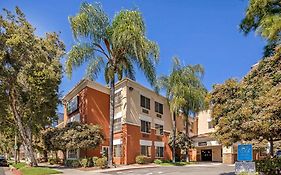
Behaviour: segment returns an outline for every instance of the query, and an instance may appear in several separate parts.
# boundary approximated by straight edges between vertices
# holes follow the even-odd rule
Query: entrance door
[[[205,150],[201,150],[201,160],[204,161],[212,161],[212,150],[211,149],[207,149]]]

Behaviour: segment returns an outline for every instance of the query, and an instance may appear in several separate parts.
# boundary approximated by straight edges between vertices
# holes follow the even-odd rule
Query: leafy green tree
[[[80,124],[82,123],[75,122],[71,122],[73,123],[68,123],[65,127],[61,128],[50,128],[46,130],[43,134],[43,138],[44,144],[46,149],[50,151],[56,151],[61,150],[64,154],[64,160],[66,157],[66,150],[87,149],[93,149],[97,147],[101,144],[104,139],[104,136],[102,131],[100,127],[96,125]]]
[[[249,0],[249,5],[246,11],[246,14],[240,25],[240,29],[246,34],[247,34],[252,31],[256,32],[267,40],[268,42],[267,46],[265,48],[265,56],[271,56],[275,54],[279,55],[280,57],[281,52],[281,48],[280,44],[281,38],[281,5],[280,0]]]
[[[192,139],[186,134],[183,132],[178,132],[175,139],[175,142],[174,141],[173,139],[174,139],[172,135],[169,136],[169,146],[173,148],[174,147],[182,151],[186,152],[186,150],[188,150],[193,147]],[[174,146],[174,142],[175,143],[175,146]]]
[[[19,8],[16,8],[16,13],[15,15],[4,9],[4,15],[0,16],[0,86],[1,108],[0,106],[1,119],[0,123],[7,120],[12,116],[14,123],[18,130],[22,140],[23,145],[25,149],[27,158],[30,162],[32,166],[36,166],[37,164],[33,151],[32,140],[32,135],[37,133],[48,124],[52,122],[59,99],[58,93],[59,85],[61,81],[62,69],[60,62],[60,58],[64,52],[64,45],[59,39],[57,34],[53,33],[47,33],[45,37],[39,37],[34,34],[35,29],[31,25],[26,19],[24,15]]]
[[[162,76],[158,78],[158,83],[157,88],[165,90],[171,113],[173,114],[173,136],[175,141],[176,130],[176,126],[175,117],[183,114],[184,118],[185,133],[188,138],[188,117],[193,114],[197,113],[205,108],[205,97],[207,92],[202,83],[202,77],[204,73],[203,67],[200,65],[186,65],[188,66],[181,65],[179,59],[175,57],[173,60],[173,64],[172,71],[169,76]],[[175,147],[173,147],[173,161],[175,161]]]
[[[103,71],[106,82],[110,87],[111,106],[110,117],[110,136],[108,160],[109,166],[112,166],[113,148],[113,128],[115,99],[115,87],[116,75],[119,81],[124,75],[134,80],[135,79],[134,64],[143,71],[146,77],[153,86],[155,82],[156,77],[154,64],[158,61],[159,53],[157,44],[147,39],[145,27],[141,12],[134,10],[122,10],[116,14],[111,22],[99,4],[90,4],[85,2],[81,5],[79,13],[69,19],[76,43],[72,48],[68,54],[66,65],[67,74],[71,76],[73,67],[79,66],[85,62],[88,63],[87,76],[95,79],[102,69]]]
[[[233,80],[227,80],[224,84],[215,86],[212,92],[212,115],[216,124],[216,130],[215,134],[222,143],[229,145],[238,141],[252,141],[250,140],[266,141],[270,142],[270,154],[273,155],[273,150],[274,142],[281,139],[281,107],[281,57],[274,57],[266,57],[257,65],[245,76],[241,82]]]

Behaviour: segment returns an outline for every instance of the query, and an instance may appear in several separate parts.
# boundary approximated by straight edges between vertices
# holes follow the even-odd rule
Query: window
[[[116,157],[122,157],[122,145],[120,144],[116,145],[113,145],[113,156]]]
[[[151,156],[151,146],[147,146],[141,145],[141,155],[143,155],[149,157]]]
[[[72,113],[78,109],[78,96],[75,96],[75,97],[68,101],[66,105],[67,110],[67,114],[71,114]]]
[[[141,120],[141,132],[150,133],[151,129],[151,123],[146,121]]]
[[[121,95],[122,91],[118,91],[120,92],[115,93],[115,105],[120,105],[122,101],[122,93]]]
[[[164,147],[156,147],[156,157],[160,158],[164,157]]]
[[[214,128],[213,123],[212,125],[212,121],[209,121],[208,124],[208,129],[210,129]]]
[[[141,96],[141,107],[145,108],[149,110],[150,110],[150,99],[142,95]]]
[[[68,150],[67,153],[67,158],[70,159],[78,159],[78,150]]]
[[[109,147],[107,146],[102,146],[102,148],[101,153],[103,157],[108,157],[108,151]]]
[[[119,131],[123,130],[122,129],[122,125],[121,120],[123,118],[117,118],[119,119],[114,119],[114,132]]]
[[[163,135],[163,125],[157,124],[155,124],[155,127],[156,135]]]
[[[155,103],[155,112],[162,114],[163,114],[163,104],[156,102]]]

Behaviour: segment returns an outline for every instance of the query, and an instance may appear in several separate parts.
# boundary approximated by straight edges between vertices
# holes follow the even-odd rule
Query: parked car
[[[276,153],[275,157],[280,158],[281,158],[281,150],[277,150],[279,151],[276,151]]]
[[[8,166],[8,163],[5,157],[0,155],[0,166]]]

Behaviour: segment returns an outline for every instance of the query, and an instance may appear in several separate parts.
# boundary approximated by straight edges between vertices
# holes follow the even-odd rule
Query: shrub
[[[102,168],[102,169],[107,168],[107,160],[104,156],[103,158],[98,158],[95,163],[96,166]]]
[[[96,166],[96,161],[100,158],[96,157],[92,157],[93,165],[94,166]]]
[[[66,160],[65,165],[68,167],[77,168],[81,166],[80,161],[78,160]]]
[[[260,160],[256,161],[256,170],[259,172],[261,172],[265,174],[266,175],[276,175],[281,174],[280,171],[281,173],[281,158],[275,158],[271,159],[267,158],[269,159]]]
[[[156,164],[161,164],[162,162],[163,161],[159,159],[155,159],[154,162]]]
[[[26,166],[27,166],[27,164],[22,162],[18,163],[13,163],[12,166],[17,169],[20,169]]]
[[[86,167],[88,167],[88,159],[84,158],[85,159],[80,159],[80,162],[81,166],[85,168]]]
[[[136,163],[141,164],[146,164],[150,162],[150,159],[146,156],[140,155],[136,157]]]
[[[48,163],[52,165],[54,164],[58,164],[62,161],[58,158],[49,158],[48,161]]]

